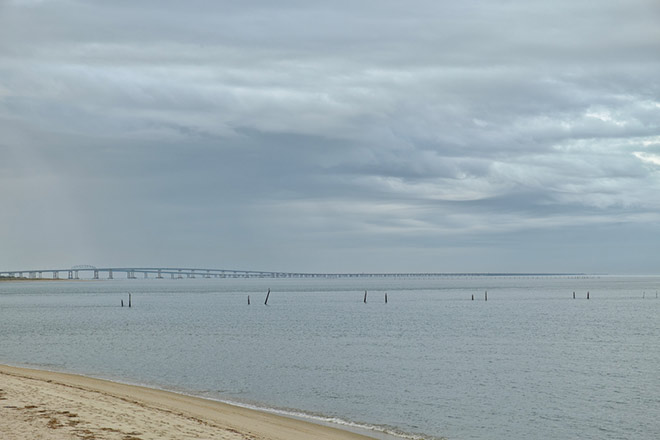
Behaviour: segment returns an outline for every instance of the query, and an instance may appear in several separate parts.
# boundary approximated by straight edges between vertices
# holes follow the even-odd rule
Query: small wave
[[[373,437],[380,440],[448,440],[444,437],[441,437],[419,434],[405,432],[394,427],[354,422],[337,417],[326,416],[318,414],[313,414],[297,410],[274,408],[223,399],[204,397],[210,400],[213,400],[231,405],[253,410],[260,411],[311,422],[323,425],[337,428]]]

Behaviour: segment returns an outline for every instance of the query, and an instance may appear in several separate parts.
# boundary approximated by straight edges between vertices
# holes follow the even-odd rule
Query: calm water
[[[72,372],[154,386],[224,400],[306,414],[430,438],[507,440],[526,439],[660,439],[660,299],[656,299],[660,277],[476,277],[424,279],[263,280],[138,280],[0,283],[0,362]],[[133,293],[133,308],[118,307],[129,291]],[[266,289],[272,288],[268,306],[263,305]],[[365,288],[369,293],[367,305],[362,302]]]

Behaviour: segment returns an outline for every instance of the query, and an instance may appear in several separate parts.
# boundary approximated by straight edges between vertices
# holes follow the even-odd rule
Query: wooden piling
[[[265,301],[265,303],[263,304],[267,305],[270,293],[270,289],[268,289],[267,295]]]
[[[250,297],[248,294],[247,299],[247,304],[250,305]]]
[[[589,299],[590,299],[590,294],[588,290],[586,298]]]
[[[575,290],[573,293],[573,299],[577,298],[576,297]]]
[[[129,301],[128,306],[129,308],[132,307],[132,302],[131,293],[129,293]]]
[[[365,292],[363,301],[366,305],[367,301],[367,292],[365,289]]]
[[[488,300],[487,291],[485,291],[485,301],[487,301]]]
[[[124,307],[124,303],[122,298],[121,303],[121,307]]]
[[[388,297],[386,292],[385,294],[385,304],[389,303],[388,302]]]

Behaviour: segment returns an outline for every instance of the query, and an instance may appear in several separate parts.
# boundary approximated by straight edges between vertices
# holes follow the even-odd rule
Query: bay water
[[[501,440],[524,439],[660,439],[660,276],[446,276],[423,278],[107,280],[0,283],[0,363],[74,373],[171,390],[368,430],[371,436],[388,439],[393,434],[408,438]],[[132,295],[132,308],[127,308],[129,291]],[[263,304],[269,288],[268,306]]]

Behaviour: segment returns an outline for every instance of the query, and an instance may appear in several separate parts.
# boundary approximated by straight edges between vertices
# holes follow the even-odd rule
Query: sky
[[[660,2],[656,0],[502,0],[220,1],[152,1],[0,0],[0,271],[91,265],[98,266],[194,267],[301,272],[559,272],[660,274]]]

